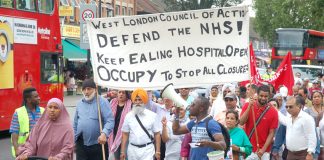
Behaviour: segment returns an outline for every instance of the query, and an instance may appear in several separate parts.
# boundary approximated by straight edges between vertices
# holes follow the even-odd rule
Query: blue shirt
[[[83,142],[84,140],[84,145],[89,146],[96,144],[98,144],[98,138],[100,135],[99,121],[98,114],[97,103],[97,99],[95,96],[94,99],[89,101],[87,101],[83,99],[77,103],[76,107],[76,111],[74,119],[74,123],[73,127],[75,136],[75,140],[76,142],[78,138],[82,133]],[[103,129],[102,132],[104,132],[107,138],[112,131],[114,127],[114,117],[112,113],[110,103],[105,99],[101,97],[99,97],[101,113],[101,117]]]
[[[30,132],[35,125],[38,120],[41,116],[42,115],[40,109],[40,108],[38,105],[35,110],[35,112],[32,112],[28,107],[24,107],[26,108],[29,120],[29,130]],[[12,119],[10,127],[10,131],[8,132],[13,133],[19,134],[20,124],[19,126],[18,116],[17,112],[15,112]]]
[[[192,139],[192,143],[196,143],[202,141],[212,141],[208,135],[208,133],[206,129],[206,124],[205,120],[207,117],[200,121],[201,122],[196,123],[196,120],[191,120],[187,125],[188,130],[191,132]],[[190,153],[190,159],[193,160],[208,160],[207,153],[208,153],[215,150],[214,149],[210,147],[198,147],[194,148],[191,148]],[[222,134],[221,129],[221,128],[217,122],[215,120],[211,119],[208,123],[208,129],[212,136],[213,135],[214,136],[216,134]]]

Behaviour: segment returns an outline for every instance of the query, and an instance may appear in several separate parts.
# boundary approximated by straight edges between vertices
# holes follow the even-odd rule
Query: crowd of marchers
[[[271,84],[258,85],[250,83],[243,85],[239,83],[229,83],[210,87],[207,94],[203,96],[199,95],[190,88],[180,88],[176,90],[177,94],[171,96],[178,96],[187,102],[187,106],[176,105],[177,97],[162,96],[159,91],[149,91],[139,88],[132,91],[118,90],[110,90],[107,95],[98,96],[95,82],[91,79],[84,80],[82,86],[83,96],[76,105],[74,121],[71,123],[69,115],[62,101],[56,97],[49,100],[45,109],[39,106],[40,98],[35,88],[26,88],[23,92],[23,105],[14,112],[10,128],[12,147],[12,155],[18,160],[25,160],[33,156],[44,157],[50,160],[72,160],[76,154],[76,160],[98,160],[107,159],[150,160],[154,159],[177,160],[208,160],[209,154],[218,151],[224,151],[224,158],[236,160],[246,159],[251,160],[267,160],[271,159],[278,160],[303,160],[324,159],[324,103],[323,93],[324,89],[324,79],[323,74],[311,82],[306,78],[301,80],[297,72],[292,95],[288,95],[289,88],[282,86],[275,90]]]

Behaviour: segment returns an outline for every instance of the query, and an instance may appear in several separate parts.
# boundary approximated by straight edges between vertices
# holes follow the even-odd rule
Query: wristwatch
[[[310,151],[308,151],[308,154],[312,155],[313,153]]]

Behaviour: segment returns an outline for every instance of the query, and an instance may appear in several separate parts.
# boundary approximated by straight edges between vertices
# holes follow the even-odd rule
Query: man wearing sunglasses
[[[288,154],[287,159],[305,160],[313,160],[313,155],[315,152],[317,139],[316,138],[315,127],[315,123],[312,117],[302,110],[304,102],[303,98],[300,95],[295,97],[288,97],[286,105],[287,112],[291,115],[285,116],[279,112],[279,122],[287,127],[286,132],[286,146],[288,150]],[[295,138],[298,137],[298,140]]]
[[[225,124],[226,112],[229,110],[235,110],[239,112],[240,114],[239,110],[240,111],[238,106],[237,105],[237,96],[233,93],[230,92],[226,94],[224,98],[226,109],[225,109],[217,114],[216,115],[214,118],[215,120],[224,125],[227,125]]]

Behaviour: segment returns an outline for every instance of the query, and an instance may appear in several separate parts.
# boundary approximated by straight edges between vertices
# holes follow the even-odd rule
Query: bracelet
[[[162,154],[160,152],[156,152],[156,154]]]
[[[124,152],[121,152],[119,153],[124,154]]]

